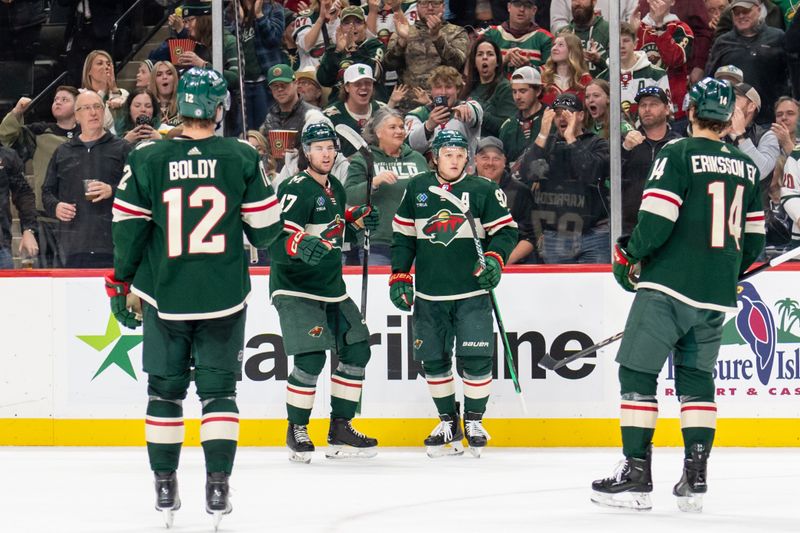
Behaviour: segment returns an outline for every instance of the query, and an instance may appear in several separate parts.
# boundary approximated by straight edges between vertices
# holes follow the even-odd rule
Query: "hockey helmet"
[[[179,81],[177,91],[177,99],[178,109],[181,116],[198,119],[213,119],[219,106],[224,104],[227,92],[227,83],[220,73],[212,69],[205,69],[194,67],[183,74]]]
[[[339,148],[339,142],[338,135],[330,124],[330,123],[324,121],[307,124],[303,129],[301,136],[301,141],[304,151],[308,152],[311,143],[332,140],[338,152]]]
[[[448,129],[446,130],[442,130],[435,135],[432,145],[432,150],[434,157],[438,158],[439,150],[445,147],[458,147],[467,150],[468,148],[468,142],[464,135],[460,131]]]
[[[735,96],[733,87],[728,81],[715,79],[716,78],[707,77],[696,83],[691,89],[689,95],[690,101],[695,104],[695,113],[698,118],[723,122],[729,121],[733,113],[735,104]]]

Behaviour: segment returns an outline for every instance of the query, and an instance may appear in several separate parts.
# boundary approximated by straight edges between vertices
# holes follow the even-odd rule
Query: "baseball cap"
[[[516,69],[512,74],[511,79],[511,83],[524,83],[532,85],[540,85],[542,84],[540,72],[532,66],[524,66]]]
[[[531,5],[531,6],[535,5],[535,1],[533,0],[512,0],[508,3],[513,4],[522,4]]]
[[[343,78],[344,83],[351,83],[363,79],[367,79],[374,80],[372,68],[368,65],[358,63],[354,63],[347,68],[344,73]]]
[[[186,0],[181,7],[181,17],[202,16],[207,16],[212,14],[212,5],[211,0]]]
[[[647,97],[655,97],[662,101],[665,104],[669,104],[669,99],[667,95],[663,89],[657,86],[646,86],[638,91],[635,97],[635,102],[638,104],[642,98]]]
[[[296,71],[295,74],[296,79],[306,79],[311,81],[321,88],[321,85],[317,79],[316,74],[316,69],[310,66],[303,69]]]
[[[760,110],[761,108],[761,99],[759,93],[750,84],[744,83],[739,83],[734,86],[734,90],[736,95],[743,96],[747,98],[756,105],[757,109]]]
[[[743,7],[749,9],[755,6],[760,6],[761,4],[760,0],[736,0],[731,3],[731,9],[738,7]]]
[[[496,137],[492,136],[487,136],[481,138],[477,145],[476,153],[479,153],[485,149],[493,148],[504,154],[504,146],[502,141]]]
[[[340,14],[339,19],[343,21],[347,16],[353,16],[365,22],[365,17],[364,10],[359,6],[349,6],[341,10]]]
[[[744,81],[744,75],[742,70],[738,67],[734,65],[725,65],[720,67],[716,70],[713,77],[719,79],[725,77],[735,79],[736,83],[740,83]]]
[[[294,72],[291,67],[285,64],[278,64],[271,67],[268,72],[267,80],[269,85],[276,82],[290,83],[295,80]]]
[[[579,98],[575,94],[569,93],[562,93],[557,97],[552,105],[553,109],[561,108],[570,110],[574,112],[579,111],[583,111],[583,105]]]

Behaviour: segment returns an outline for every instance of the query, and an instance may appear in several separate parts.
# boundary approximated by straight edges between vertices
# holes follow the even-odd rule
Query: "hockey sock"
[[[468,358],[457,358],[457,367],[462,377],[464,389],[464,412],[484,413],[489,399],[490,391],[492,380],[492,368],[493,362],[491,358],[477,357],[472,357]]]
[[[146,411],[145,428],[147,448],[151,470],[161,472],[170,472],[178,469],[180,454],[185,432],[182,405],[181,400],[168,400],[155,396],[150,396]]]
[[[311,352],[294,356],[294,367],[287,381],[287,417],[290,422],[297,425],[308,425],[314,401],[317,379],[325,363],[325,352]]]
[[[627,457],[643,459],[647,457],[647,451],[652,441],[658,416],[658,406],[656,397],[657,387],[657,375],[637,371],[620,365],[619,376],[621,391],[621,430],[623,445],[623,454]]]
[[[428,385],[429,390],[439,414],[457,415],[457,411],[455,397],[455,390],[454,379],[452,371],[452,360],[449,358],[438,361],[426,361],[422,363],[423,369]]]
[[[207,472],[220,472],[231,473],[238,442],[239,428],[239,414],[236,402],[234,397],[211,399],[203,401],[202,410],[202,417],[200,431],[200,438],[205,457],[206,467]]]
[[[365,366],[369,359],[370,351],[368,343],[364,341],[343,348],[338,365],[331,377],[331,416],[335,418],[342,418],[351,419],[355,416],[358,404],[361,398],[362,386],[365,375]]]
[[[676,392],[681,403],[681,425],[686,457],[690,457],[690,451],[694,443],[701,443],[709,452],[714,441],[717,415],[715,400],[715,387],[712,373],[703,371],[693,368],[676,365]]]

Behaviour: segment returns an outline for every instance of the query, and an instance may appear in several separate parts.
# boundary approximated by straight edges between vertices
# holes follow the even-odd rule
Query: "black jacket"
[[[119,184],[128,153],[132,150],[131,144],[107,132],[89,148],[78,135],[57,148],[49,164],[43,188],[43,202],[45,210],[49,216],[54,217],[57,204],[63,202],[76,204],[77,214],[72,221],[60,224],[60,233],[59,242],[65,257],[81,253],[113,253],[111,226],[113,197],[96,203],[85,200],[83,185],[83,179],[96,179],[111,185],[114,192]]]
[[[670,141],[682,136],[668,125],[667,134],[661,140],[654,140],[646,137],[645,131],[641,127],[637,130],[645,135],[645,140],[631,150],[627,150],[623,147],[621,151],[622,161],[622,234],[629,234],[637,223],[638,213],[644,188],[651,166],[660,150]]]
[[[533,198],[530,187],[513,178],[507,169],[500,179],[499,186],[506,195],[508,207],[513,219],[518,225],[518,230],[519,240],[527,240],[535,246],[536,242],[534,234],[532,220]]]
[[[21,230],[35,229],[36,221],[35,196],[33,191],[24,177],[23,164],[17,153],[7,147],[0,147],[0,248],[10,248],[12,240],[11,229],[11,222],[10,199],[12,199],[19,213]]]

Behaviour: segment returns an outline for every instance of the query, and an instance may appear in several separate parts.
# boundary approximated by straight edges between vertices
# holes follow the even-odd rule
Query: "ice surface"
[[[589,503],[590,481],[610,475],[621,454],[617,449],[507,449],[488,446],[479,460],[468,455],[429,460],[422,449],[380,449],[377,458],[357,461],[330,461],[319,448],[310,465],[290,464],[283,448],[240,448],[231,482],[234,512],[222,520],[220,532],[361,533],[406,532],[469,533],[574,531],[579,532],[710,533],[800,531],[800,510],[795,492],[800,480],[800,449],[714,449],[709,466],[709,490],[702,515],[680,513],[670,490],[681,474],[682,450],[658,447],[654,452],[654,475],[653,511],[644,513],[607,510]],[[6,478],[15,485],[2,496],[6,515],[0,524],[2,532],[70,533],[165,532],[161,516],[153,509],[154,495],[145,448],[0,448],[0,463]],[[175,514],[174,532],[212,532],[210,515],[205,514],[203,458],[200,448],[185,448],[178,474],[183,507]]]

